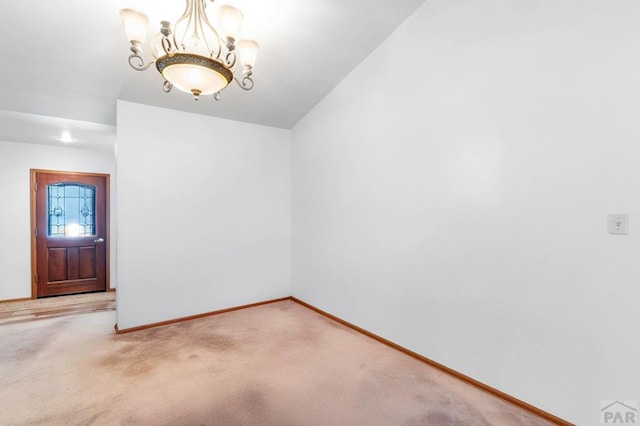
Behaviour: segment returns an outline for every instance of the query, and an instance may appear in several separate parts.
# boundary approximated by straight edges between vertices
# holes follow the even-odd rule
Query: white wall
[[[640,120],[640,3],[633,0],[606,1],[550,0],[429,0],[293,129],[293,295],[516,397],[578,424],[599,424],[600,399],[640,399],[640,348],[637,337],[640,320]],[[629,212],[631,233],[627,236],[607,235],[606,218],[612,212]]]
[[[118,326],[122,329],[291,295],[291,236],[290,131],[118,101],[117,110],[118,228]]]
[[[0,192],[3,196],[2,210],[2,223],[0,227],[0,300],[23,298],[31,298],[30,199],[30,169],[40,169],[111,174],[111,179],[111,266],[110,270],[111,280],[111,287],[116,287],[115,236],[115,159],[113,153],[98,151],[2,141],[0,141]]]

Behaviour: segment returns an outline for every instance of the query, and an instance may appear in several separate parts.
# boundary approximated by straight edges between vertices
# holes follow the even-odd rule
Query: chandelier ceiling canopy
[[[217,27],[211,24],[206,12],[207,0],[186,0],[186,7],[182,16],[175,21],[172,29],[170,21],[161,21],[160,31],[151,41],[149,46],[153,60],[146,62],[143,57],[143,45],[146,38],[148,19],[144,13],[130,9],[122,9],[120,12],[130,44],[131,55],[128,60],[131,67],[139,71],[143,71],[154,65],[164,79],[163,90],[168,93],[174,86],[183,92],[191,93],[196,101],[202,95],[212,95],[216,100],[220,100],[220,93],[233,79],[243,90],[251,90],[254,85],[252,75],[259,45],[256,41],[240,39],[240,33],[243,16],[242,12],[233,6],[223,5],[217,8]],[[242,72],[235,71],[239,59],[242,65]]]

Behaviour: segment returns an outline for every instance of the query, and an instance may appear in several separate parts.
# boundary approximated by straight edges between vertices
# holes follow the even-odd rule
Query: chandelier
[[[171,29],[171,22],[161,21],[160,32],[151,40],[150,47],[153,60],[147,63],[142,57],[148,19],[145,14],[131,9],[122,9],[120,13],[130,45],[131,54],[128,59],[130,66],[137,71],[143,71],[154,65],[164,79],[163,90],[168,93],[174,87],[191,94],[196,102],[201,95],[213,95],[215,100],[219,100],[221,91],[233,80],[244,90],[251,90],[254,85],[252,75],[259,44],[253,40],[239,40],[240,30],[243,16],[241,11],[229,5],[223,5],[217,8],[217,29],[211,24],[206,13],[206,0],[186,0],[186,10]],[[235,71],[239,54],[242,65],[241,73]]]

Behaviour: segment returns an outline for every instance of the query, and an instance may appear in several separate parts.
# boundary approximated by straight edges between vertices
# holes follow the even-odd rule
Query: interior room
[[[260,43],[254,65],[242,61],[220,91],[183,90],[156,67],[173,65],[174,53],[164,55],[160,20],[177,21],[184,9],[185,0],[27,1],[0,3],[2,50],[0,113],[0,187],[5,195],[5,222],[0,230],[0,304],[37,299],[34,174],[40,170],[108,176],[106,222],[104,236],[106,289],[116,293],[115,330],[131,337],[146,327],[274,300],[296,300],[452,372],[569,424],[599,424],[614,401],[636,413],[640,396],[640,344],[636,336],[640,317],[639,239],[635,229],[640,210],[640,144],[636,113],[640,113],[640,3],[633,0],[432,0],[365,1],[223,0],[205,1],[207,13],[224,3],[243,11],[242,35]],[[142,11],[149,17],[143,44],[129,40],[119,11],[124,8]]]

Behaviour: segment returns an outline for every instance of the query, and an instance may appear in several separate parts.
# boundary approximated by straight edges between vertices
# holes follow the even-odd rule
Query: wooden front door
[[[107,287],[107,198],[108,176],[76,173],[33,171],[32,175],[35,205],[35,270],[34,283],[37,297],[100,291],[106,291]]]

